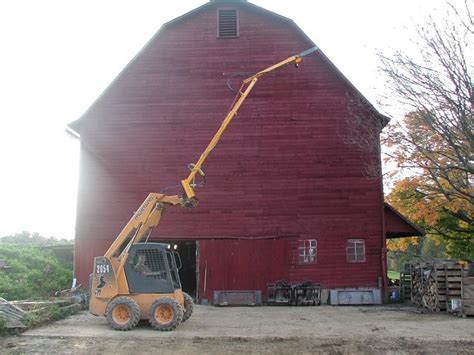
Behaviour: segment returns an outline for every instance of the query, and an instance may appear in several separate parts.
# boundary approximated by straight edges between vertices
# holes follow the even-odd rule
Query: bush
[[[36,297],[44,297],[53,295],[55,291],[62,290],[70,287],[73,275],[72,263],[67,261],[61,260],[50,251],[47,247],[35,244],[35,245],[24,243],[5,242],[0,238],[0,257],[10,268],[0,273],[0,297],[10,300],[15,300]]]
[[[40,315],[33,313],[27,313],[23,319],[22,318],[22,323],[28,328],[30,328],[38,325],[42,323],[44,321],[43,320],[40,316]]]

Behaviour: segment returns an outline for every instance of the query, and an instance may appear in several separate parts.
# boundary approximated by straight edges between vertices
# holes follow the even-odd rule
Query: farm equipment
[[[180,206],[186,208],[195,207],[198,203],[194,189],[202,184],[196,183],[196,175],[205,176],[202,167],[210,153],[214,149],[223,133],[261,76],[290,64],[298,65],[304,56],[317,51],[315,47],[296,55],[292,56],[253,75],[243,81],[232,106],[218,130],[196,163],[188,165],[191,171],[186,179],[181,181],[184,194],[170,196],[158,193],[150,193],[108,249],[104,256],[95,258],[93,274],[91,274],[90,287],[91,293],[89,310],[92,314],[106,317],[113,329],[120,330],[129,330],[135,327],[140,320],[148,320],[153,328],[160,330],[173,330],[182,322],[189,318],[193,311],[193,299],[182,291],[178,272],[181,262],[178,254],[165,244],[148,241],[154,228],[159,224],[163,211],[169,206]]]
[[[297,306],[302,305],[321,305],[321,285],[310,281],[292,283],[282,280],[274,283],[267,284],[267,303],[271,305],[293,305]]]

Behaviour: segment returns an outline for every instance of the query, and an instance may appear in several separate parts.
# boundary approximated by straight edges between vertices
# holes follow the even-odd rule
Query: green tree
[[[69,240],[63,239],[57,239],[53,237],[46,238],[42,236],[38,233],[32,233],[27,231],[23,231],[23,232],[10,235],[6,236],[0,238],[0,242],[4,243],[8,243],[30,245],[48,245],[62,243],[73,243]]]

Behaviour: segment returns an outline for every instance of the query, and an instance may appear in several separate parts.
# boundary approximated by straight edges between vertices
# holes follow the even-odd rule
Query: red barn
[[[384,207],[382,179],[367,179],[365,167],[370,160],[380,165],[380,154],[366,152],[345,143],[343,137],[348,128],[348,93],[360,94],[319,49],[306,59],[300,68],[287,67],[261,79],[205,165],[207,185],[198,190],[199,206],[193,210],[169,209],[151,238],[177,244],[184,263],[182,274],[183,288],[201,300],[212,300],[216,290],[261,290],[265,295],[266,283],[282,279],[291,281],[308,280],[321,283],[325,289],[359,287],[379,289],[385,285],[386,265],[385,243],[388,232],[393,237],[419,234],[418,230],[390,208]],[[80,137],[81,149],[75,252],[75,275],[84,285],[92,268],[93,257],[102,255],[149,192],[176,186],[188,174],[187,163],[195,162],[219,126],[234,97],[231,89],[241,78],[234,75],[250,74],[315,45],[291,20],[244,1],[212,1],[164,25],[80,119],[68,126]],[[390,213],[390,225],[386,229],[385,214]],[[384,125],[387,121],[369,105]],[[167,194],[179,193],[179,188],[169,188]]]

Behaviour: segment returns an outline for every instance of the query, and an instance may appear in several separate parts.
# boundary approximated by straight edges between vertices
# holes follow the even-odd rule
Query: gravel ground
[[[9,354],[26,353],[111,353],[119,354],[159,352],[164,353],[311,353],[331,353],[343,354],[364,353],[377,354],[382,352],[399,353],[457,353],[474,354],[474,319],[464,319],[442,314],[418,314],[411,307],[389,306],[355,307],[236,307],[222,308],[196,305],[194,315],[173,332],[158,332],[151,329],[145,322],[132,331],[122,332],[111,330],[104,318],[93,316],[85,312],[42,327],[30,330],[20,335],[0,338],[0,352]]]

